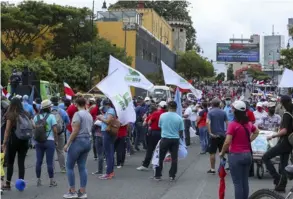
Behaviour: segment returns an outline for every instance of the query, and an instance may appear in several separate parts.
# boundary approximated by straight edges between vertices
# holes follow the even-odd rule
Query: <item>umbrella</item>
[[[225,187],[226,189],[225,183],[225,179],[226,173],[225,168],[226,160],[225,158],[221,158],[220,165],[219,164],[218,174],[220,178],[219,191],[219,199],[224,199],[225,197]]]

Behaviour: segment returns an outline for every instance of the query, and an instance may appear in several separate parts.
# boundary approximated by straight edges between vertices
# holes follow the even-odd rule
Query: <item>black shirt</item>
[[[19,84],[21,81],[21,77],[20,76],[16,74],[12,74],[10,77],[10,82],[11,86],[15,86],[19,85]]]
[[[280,136],[279,143],[283,145],[285,146],[283,147],[288,147],[288,149],[290,148],[291,150],[291,146],[288,140],[288,136],[293,132],[293,120],[292,116],[287,113],[284,113],[282,119],[280,129],[282,129],[286,128],[287,132],[287,134],[281,137]]]

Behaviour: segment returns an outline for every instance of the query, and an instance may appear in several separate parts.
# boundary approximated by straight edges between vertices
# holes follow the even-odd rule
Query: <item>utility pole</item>
[[[92,73],[93,67],[93,47],[94,33],[93,35],[94,29],[93,31],[94,27],[94,5],[95,1],[93,0],[92,7],[91,25],[91,38],[92,36],[91,40],[90,55],[90,66],[89,70],[90,74],[89,85],[89,89],[93,88],[92,87],[92,81],[93,71]]]

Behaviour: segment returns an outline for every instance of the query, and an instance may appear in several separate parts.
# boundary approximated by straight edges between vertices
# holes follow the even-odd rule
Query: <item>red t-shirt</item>
[[[231,135],[233,137],[229,150],[229,152],[233,153],[237,153],[250,152],[250,137],[251,133],[255,131],[256,129],[256,128],[250,121],[249,123],[244,125],[246,129],[247,129],[249,133],[249,138],[243,126],[240,124],[234,121],[230,122],[232,123],[229,123],[227,131],[227,135]]]
[[[152,130],[161,130],[161,129],[158,125],[160,117],[160,115],[166,112],[165,110],[161,109],[159,110],[158,110],[152,113],[149,118],[149,121],[151,121],[150,128]]]
[[[202,110],[199,114],[199,115],[201,118],[198,123],[197,125],[199,127],[197,128],[204,127],[208,124],[206,124],[207,116],[208,112],[206,108],[205,110]]]
[[[90,109],[90,113],[93,119],[93,121],[95,121],[98,114],[98,111],[99,109],[97,105],[94,106],[94,107]]]
[[[77,107],[73,104],[71,104],[67,109],[67,113],[69,117],[70,121],[71,122],[67,125],[67,129],[71,134],[72,130],[72,126],[71,125],[74,114],[78,111]]]
[[[127,135],[127,125],[123,125],[125,126],[120,126],[119,130],[118,131],[117,137],[126,137]]]
[[[253,112],[249,110],[247,110],[246,113],[249,120],[249,122],[250,122],[254,123],[255,121],[255,117]]]

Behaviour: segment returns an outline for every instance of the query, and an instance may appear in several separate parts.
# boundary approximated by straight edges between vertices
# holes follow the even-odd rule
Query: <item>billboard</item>
[[[217,61],[220,62],[259,62],[260,56],[259,44],[252,44],[234,43],[218,43],[217,46]]]

